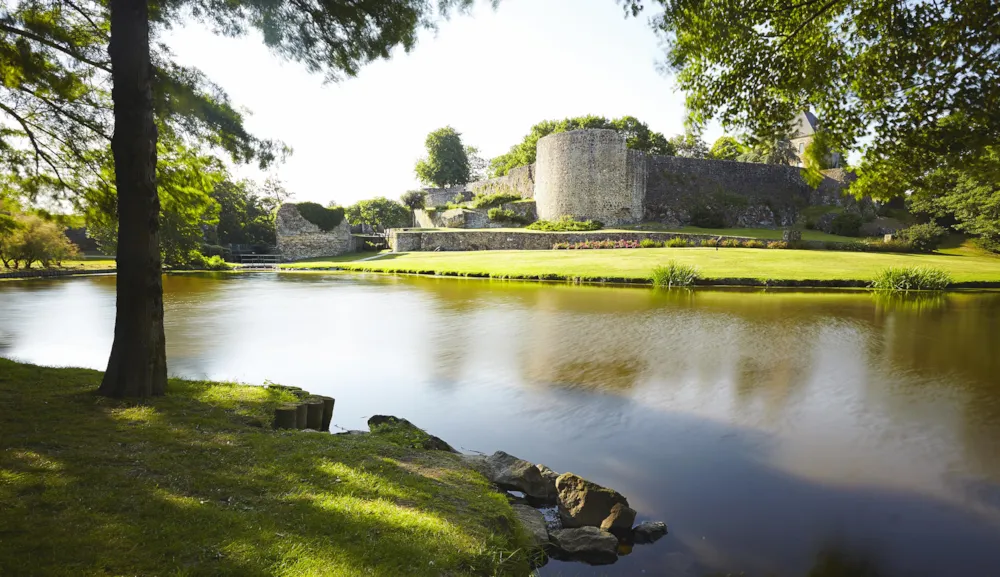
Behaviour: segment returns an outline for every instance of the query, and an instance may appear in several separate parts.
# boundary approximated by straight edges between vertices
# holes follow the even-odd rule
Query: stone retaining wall
[[[336,256],[355,251],[355,240],[351,233],[351,228],[346,218],[338,225],[328,232],[322,231],[319,227],[303,218],[294,203],[286,203],[279,208],[276,219],[276,231],[278,250],[286,261],[290,261],[327,256]]]
[[[513,223],[505,222],[496,222],[489,219],[488,214],[489,209],[458,208],[446,210],[428,210],[418,209],[414,211],[417,226],[424,228],[490,229],[488,228],[507,228],[519,226]],[[500,208],[512,211],[516,214],[532,222],[537,219],[535,203],[530,201],[501,204]]]
[[[512,169],[506,176],[470,183],[467,187],[474,195],[489,195],[499,193],[517,194],[523,199],[529,199],[534,197],[535,183],[535,164],[522,166]]]
[[[576,243],[585,241],[614,240],[639,241],[649,239],[662,242],[675,238],[682,238],[694,243],[721,238],[716,235],[707,235],[661,232],[635,231],[598,231],[558,233],[539,231],[459,230],[451,231],[422,231],[418,229],[392,229],[389,234],[389,246],[395,252],[434,251],[524,250],[551,250],[554,244],[562,242]],[[816,241],[800,241],[801,246],[808,248],[824,248],[827,243]],[[771,241],[748,237],[724,236],[725,239]]]

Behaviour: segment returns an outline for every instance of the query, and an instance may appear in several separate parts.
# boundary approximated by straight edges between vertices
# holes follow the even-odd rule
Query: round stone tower
[[[636,224],[642,220],[646,178],[645,156],[640,152],[627,149],[624,135],[614,130],[579,130],[548,135],[538,141],[534,195],[539,219],[556,220],[564,216],[570,216],[578,220],[594,219],[609,225]]]

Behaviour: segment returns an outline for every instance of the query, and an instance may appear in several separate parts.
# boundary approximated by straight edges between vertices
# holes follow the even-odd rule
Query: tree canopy
[[[698,126],[715,117],[727,128],[743,129],[754,139],[768,141],[788,132],[789,123],[802,109],[815,108],[832,150],[862,150],[854,192],[885,199],[917,188],[940,167],[957,170],[979,161],[988,147],[1000,141],[1000,20],[995,0],[919,0],[908,2],[863,0],[622,0],[627,12],[638,14],[645,5],[659,5],[665,10],[650,21],[666,44],[665,68],[674,72],[685,95],[691,121]]]
[[[675,147],[660,133],[651,131],[646,124],[631,116],[627,116],[610,120],[604,117],[591,115],[580,117],[543,121],[533,126],[521,143],[515,145],[505,154],[495,157],[490,163],[490,176],[494,177],[506,175],[513,168],[534,164],[536,157],[537,143],[539,139],[550,134],[575,130],[590,129],[613,129],[624,133],[626,137],[626,144],[629,148],[657,155],[675,155]]]
[[[425,141],[427,156],[417,161],[415,168],[416,174],[421,181],[427,184],[432,184],[440,188],[467,183],[470,181],[470,171],[469,148],[463,145],[460,134],[449,125],[429,133]],[[471,148],[474,154],[477,149]]]
[[[708,154],[709,158],[720,160],[727,160],[734,161],[739,159],[740,155],[744,153],[744,148],[736,138],[729,136],[721,136],[713,144]]]
[[[411,221],[410,209],[401,203],[384,197],[378,197],[371,199],[363,200],[345,208],[347,220],[354,225],[367,224],[377,231],[384,231],[390,228],[407,227]]]

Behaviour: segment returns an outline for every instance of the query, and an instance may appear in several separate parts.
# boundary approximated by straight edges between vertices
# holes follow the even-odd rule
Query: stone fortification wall
[[[683,238],[695,244],[699,244],[705,240],[720,238],[714,235],[704,235],[662,232],[640,231],[601,231],[554,233],[549,232],[484,230],[426,231],[418,229],[393,229],[389,235],[389,244],[391,249],[396,252],[429,251],[513,250],[551,250],[554,243],[563,242],[575,243],[584,241],[615,240],[640,241],[647,238],[662,242],[674,238]],[[803,247],[822,248],[826,243],[810,241],[799,241]],[[726,239],[749,240],[761,240],[747,237],[725,236]]]
[[[326,256],[335,256],[355,251],[355,241],[351,234],[350,225],[345,218],[341,223],[328,232],[324,232],[318,227],[302,217],[294,203],[286,203],[279,208],[276,218],[276,232],[278,249],[284,259],[289,261]]]
[[[535,171],[535,197],[539,219],[552,220],[568,215],[581,220],[594,219],[609,225],[639,223],[643,216],[643,200],[646,183],[645,156],[641,153],[627,149],[624,136],[614,130],[579,130],[548,135],[538,141]]]
[[[458,208],[446,210],[426,210],[418,209],[414,211],[417,226],[424,228],[461,228],[468,229],[491,228],[504,228],[517,226],[508,222],[495,222],[490,220],[488,216],[489,209]],[[513,211],[517,215],[530,221],[537,220],[534,201],[524,201],[501,204],[500,208]]]
[[[516,194],[523,199],[530,199],[534,197],[535,181],[535,164],[516,167],[506,175],[501,177],[470,183],[467,187],[474,195],[488,195],[500,193]]]
[[[671,157],[655,156],[647,158],[648,174],[643,219],[674,225],[685,225],[701,218],[721,217],[726,227],[780,227],[794,224],[801,209],[811,204],[811,199],[815,192],[802,178],[798,168],[791,166]]]
[[[432,207],[444,206],[453,201],[458,194],[466,195],[468,193],[466,185],[458,185],[446,188],[425,188],[421,190],[425,193],[425,206]]]

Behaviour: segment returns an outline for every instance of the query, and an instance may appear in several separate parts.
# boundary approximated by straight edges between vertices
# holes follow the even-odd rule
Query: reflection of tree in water
[[[876,308],[876,314],[881,315],[897,311],[918,314],[944,310],[948,303],[945,293],[937,291],[929,292],[911,292],[871,291],[871,296]]]
[[[545,380],[552,383],[572,388],[601,389],[611,391],[622,391],[630,389],[636,382],[642,371],[642,362],[638,359],[613,359],[603,361],[599,360],[568,362],[554,365],[549,370]]]
[[[876,562],[869,556],[834,546],[819,553],[815,562],[807,577],[878,577],[882,575]]]

